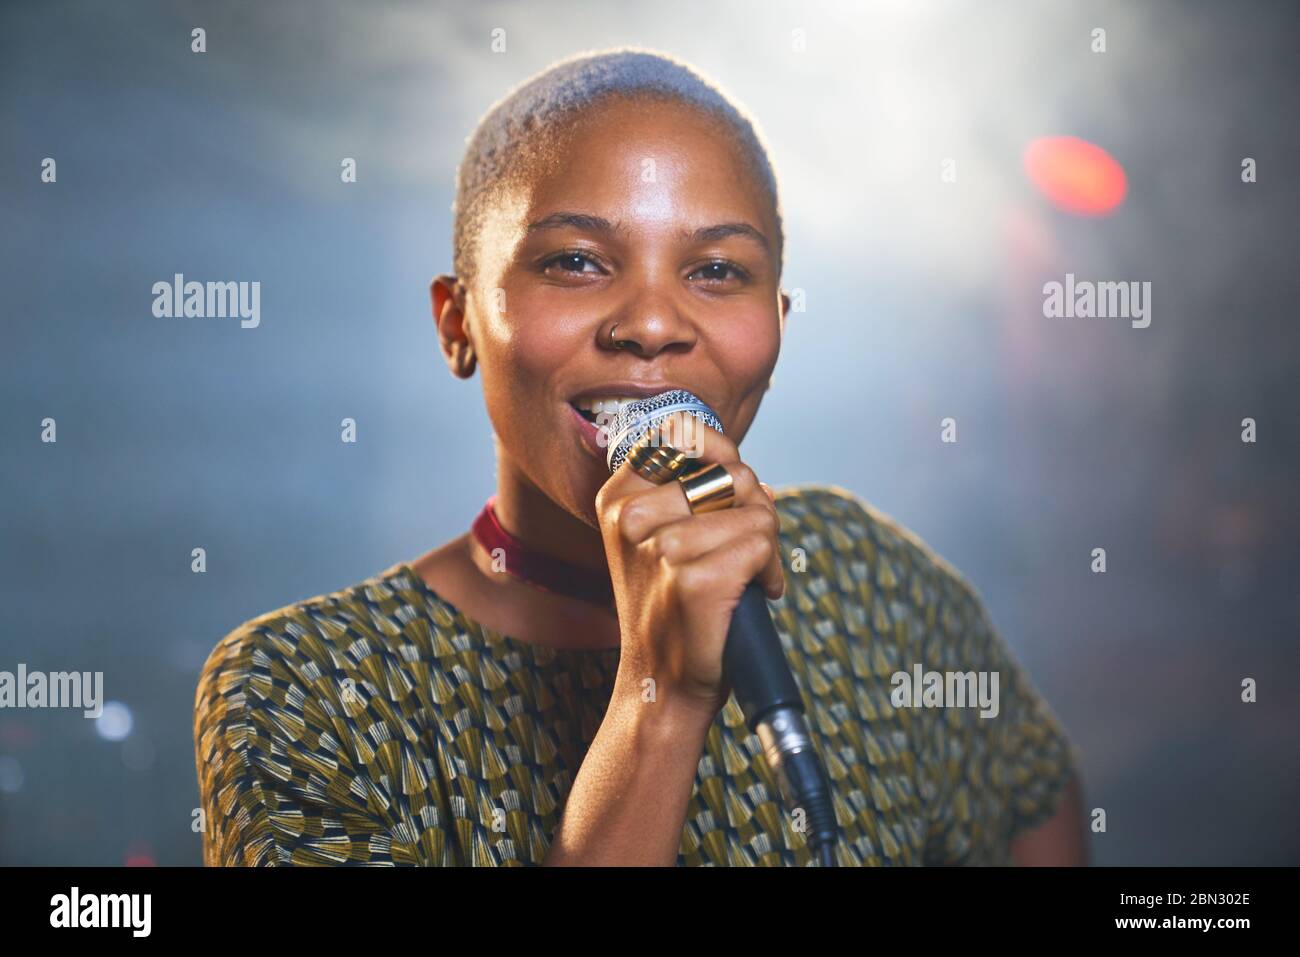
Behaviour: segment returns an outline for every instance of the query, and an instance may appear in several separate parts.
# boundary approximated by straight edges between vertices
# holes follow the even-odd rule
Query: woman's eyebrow
[[[570,228],[610,235],[622,230],[622,224],[615,224],[604,218],[596,215],[576,212],[557,212],[529,224],[526,229],[529,234],[550,229]],[[718,241],[733,236],[748,237],[763,246],[765,250],[770,248],[766,237],[759,229],[746,222],[729,222],[682,231],[682,238],[697,243]]]
[[[756,241],[763,246],[765,250],[769,248],[766,236],[754,226],[744,222],[731,222],[700,228],[693,231],[683,231],[683,236],[693,242],[713,242],[732,236],[738,236],[747,237]]]
[[[613,234],[622,228],[599,216],[574,212],[557,212],[529,224],[525,230],[530,234],[539,231],[563,228],[574,228],[595,233]]]

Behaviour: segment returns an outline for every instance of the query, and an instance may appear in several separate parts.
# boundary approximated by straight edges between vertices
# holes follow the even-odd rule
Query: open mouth
[[[640,397],[616,396],[573,400],[570,404],[584,419],[594,425],[613,423],[622,407],[636,400]]]

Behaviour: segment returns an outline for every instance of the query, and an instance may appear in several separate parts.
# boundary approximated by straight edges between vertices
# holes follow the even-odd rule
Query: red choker
[[[614,603],[612,584],[607,571],[598,572],[568,563],[547,554],[533,550],[508,533],[499,523],[494,508],[496,498],[495,494],[490,497],[472,525],[472,534],[490,556],[499,548],[504,555],[506,572],[515,578],[542,590],[575,598],[605,607],[612,607]]]

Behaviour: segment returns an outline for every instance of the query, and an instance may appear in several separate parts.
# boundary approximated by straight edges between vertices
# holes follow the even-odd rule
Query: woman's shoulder
[[[775,505],[781,520],[781,535],[786,545],[786,562],[792,562],[791,549],[802,549],[794,558],[810,563],[820,557],[824,566],[846,565],[849,573],[868,574],[876,585],[891,591],[897,587],[936,585],[968,601],[980,604],[980,594],[961,572],[936,552],[921,536],[848,489],[832,484],[799,484],[776,489]]]
[[[201,803],[205,814],[204,861],[209,864],[453,863],[438,811],[411,812],[411,795],[402,789],[415,780],[435,789],[434,757],[421,744],[413,663],[458,647],[455,632],[437,621],[446,611],[422,593],[407,564],[400,564],[353,585],[280,607],[243,622],[220,639],[201,671],[195,698],[193,732]],[[454,697],[447,686],[434,684],[433,694],[442,699]]]
[[[218,641],[201,670],[198,697],[238,693],[250,682],[260,683],[269,691],[277,680],[276,672],[284,668],[310,680],[345,663],[349,668],[381,646],[400,639],[404,625],[416,617],[416,609],[427,607],[417,578],[403,562],[348,586],[284,605],[242,622]],[[440,611],[451,625],[452,616],[440,608],[428,611],[436,623]]]

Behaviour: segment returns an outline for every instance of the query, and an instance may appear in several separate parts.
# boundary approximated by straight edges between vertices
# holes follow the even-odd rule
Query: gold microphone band
[[[728,508],[733,504],[735,496],[734,479],[723,465],[716,463],[704,467],[697,471],[679,478],[689,506],[693,514],[700,514]]]
[[[632,448],[627,457],[627,461],[640,476],[657,485],[661,485],[680,475],[691,455],[661,443],[657,445],[647,442],[643,442]]]

